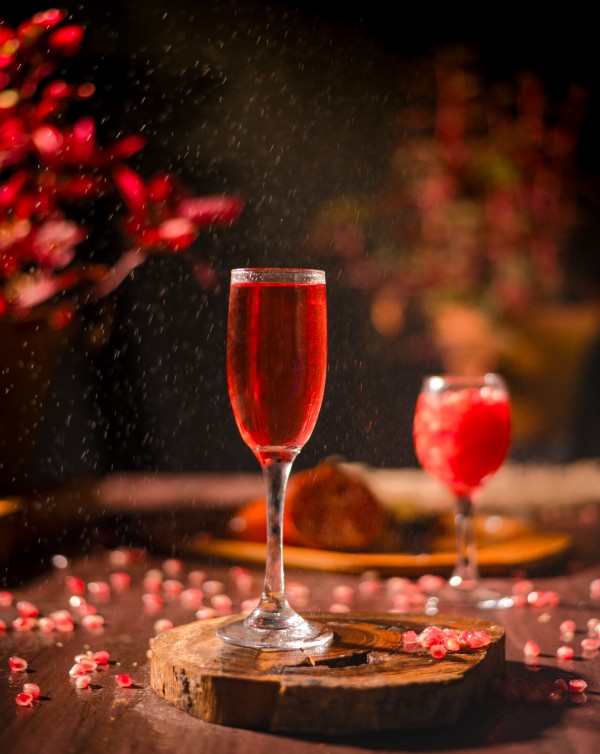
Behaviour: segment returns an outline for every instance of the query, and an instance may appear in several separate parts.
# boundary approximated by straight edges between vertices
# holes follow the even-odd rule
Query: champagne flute
[[[325,272],[318,270],[290,268],[233,269],[231,276],[227,339],[227,371],[229,395],[237,425],[243,439],[259,461],[266,489],[267,519],[267,540],[264,588],[258,606],[246,618],[218,628],[218,635],[227,642],[251,648],[284,650],[322,646],[332,641],[333,633],[322,625],[305,619],[290,606],[285,595],[282,539],[283,511],[286,487],[293,461],[311,435],[319,413],[324,393],[327,361],[327,322]]]
[[[498,374],[489,373],[481,376],[428,376],[423,380],[414,415],[413,436],[416,455],[422,467],[432,476],[449,488],[455,496],[456,562],[448,586],[438,593],[439,600],[455,603],[474,604],[480,607],[510,607],[513,600],[485,586],[481,580],[477,563],[477,551],[473,523],[473,502],[476,495],[504,461],[510,445],[510,409],[508,391],[502,378]]]

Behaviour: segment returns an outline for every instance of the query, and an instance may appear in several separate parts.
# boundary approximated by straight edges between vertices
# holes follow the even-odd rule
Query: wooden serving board
[[[454,530],[448,529],[443,536],[437,537],[429,551],[420,553],[394,552],[347,552],[324,550],[289,545],[284,547],[285,567],[343,573],[360,573],[373,570],[383,575],[398,575],[413,577],[428,573],[449,575],[455,563]],[[516,519],[500,516],[480,517],[480,526],[489,521],[496,529],[479,538],[478,549],[478,564],[483,576],[509,576],[516,568],[539,569],[554,564],[567,554],[572,544],[571,536],[562,532],[543,531]],[[266,549],[264,543],[243,541],[203,536],[186,541],[185,549],[195,555],[246,564],[264,564]]]
[[[275,732],[312,733],[332,735],[401,729],[417,729],[455,724],[465,711],[483,702],[493,678],[503,676],[505,661],[505,633],[501,626],[480,619],[441,615],[436,616],[434,625],[460,630],[484,629],[493,640],[486,650],[450,653],[442,660],[432,659],[427,650],[409,651],[402,648],[401,633],[409,629],[419,632],[433,621],[426,615],[397,616],[387,613],[338,615],[323,613],[308,616],[328,625],[334,632],[334,643],[323,649],[299,651],[261,651],[235,647],[222,641],[216,634],[217,627],[242,617],[238,615],[187,624],[172,629],[156,637],[151,652],[151,687],[171,704],[204,721],[222,725]]]

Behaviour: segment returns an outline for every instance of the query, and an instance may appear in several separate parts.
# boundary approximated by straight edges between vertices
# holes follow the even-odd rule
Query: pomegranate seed
[[[39,699],[41,691],[38,685],[33,683],[25,683],[23,686],[23,692],[30,695],[34,699]]]
[[[557,650],[556,654],[559,659],[568,660],[572,659],[574,656],[574,649],[569,646],[560,646]]]
[[[184,588],[183,584],[180,580],[174,579],[165,579],[162,583],[163,591],[170,597],[178,597],[182,592]]]
[[[546,702],[551,706],[558,706],[564,703],[565,697],[563,693],[558,690],[553,691],[549,691],[545,696]]]
[[[593,579],[590,583],[589,587],[590,593],[590,597],[593,599],[600,599],[600,579]]]
[[[115,676],[115,680],[118,685],[123,688],[129,687],[133,684],[133,680],[131,676],[127,673],[123,673]]]
[[[87,673],[95,671],[97,669],[98,663],[90,657],[83,657],[77,661],[83,670]]]
[[[235,567],[230,570],[236,589],[241,593],[246,594],[254,587],[254,577],[248,569],[239,567]]]
[[[79,689],[83,689],[88,688],[90,684],[92,679],[89,674],[83,674],[76,677],[75,682],[75,686]]]
[[[165,560],[162,564],[162,569],[164,573],[168,576],[172,578],[180,578],[184,574],[185,570],[185,564],[179,559],[174,558],[170,558]]]
[[[586,681],[582,679],[573,679],[569,681],[569,690],[576,693],[581,693],[585,691],[588,685]]]
[[[7,630],[7,626],[6,622],[2,619],[0,619],[0,631],[5,631]]]
[[[205,595],[210,597],[216,594],[224,592],[225,586],[222,582],[215,580],[208,580],[203,583],[202,588]],[[294,588],[292,584],[288,584],[288,594],[290,594],[290,586],[293,592]]]
[[[400,577],[389,577],[386,582],[386,591],[389,596],[392,596],[404,593],[408,591],[412,585],[408,578]]]
[[[559,628],[561,635],[565,635],[574,634],[576,629],[576,625],[574,620],[568,619],[560,623]]]
[[[570,695],[569,699],[571,703],[581,705],[587,703],[588,699],[586,693],[574,693]]]
[[[425,574],[418,578],[417,582],[422,591],[431,594],[438,592],[444,585],[445,581],[442,577],[431,574]]]
[[[457,637],[452,635],[448,635],[444,641],[444,645],[448,651],[454,652],[458,652],[461,648],[461,644]]]
[[[411,630],[402,633],[402,641],[404,645],[409,645],[416,644],[418,640],[418,637],[415,631]]]
[[[73,595],[80,595],[84,594],[86,589],[85,582],[80,578],[73,576],[68,576],[65,582],[66,589]]]
[[[97,615],[97,608],[93,605],[84,601],[78,606],[78,612],[80,616],[84,617],[88,616]]]
[[[375,579],[366,579],[359,582],[357,589],[359,594],[363,597],[372,597],[380,593],[382,588],[382,584],[379,580]]]
[[[339,614],[346,613],[350,611],[350,607],[345,603],[337,602],[333,602],[329,607],[329,612]]]
[[[250,598],[243,600],[240,606],[241,612],[250,612],[254,610],[258,605],[260,601],[260,597],[253,597],[255,598]],[[196,615],[197,619],[199,617]]]
[[[149,592],[142,595],[142,600],[145,606],[148,610],[153,612],[158,610],[163,607],[164,602],[163,598],[158,594],[154,592]]]
[[[568,689],[568,685],[566,681],[562,678],[559,678],[554,681],[554,685],[560,690],[563,691],[567,691]]]
[[[535,657],[539,656],[540,652],[540,647],[535,641],[531,640],[527,641],[524,647],[524,653],[526,656]]]
[[[147,571],[143,580],[143,587],[146,592],[156,593],[160,591],[162,587],[163,577],[162,572],[157,569],[152,569]]]
[[[90,630],[96,630],[100,629],[104,626],[105,620],[101,615],[95,614],[84,616],[81,622],[84,627]]]
[[[55,628],[55,621],[48,617],[43,617],[38,620],[38,627],[41,632],[46,633],[51,633]]]
[[[600,625],[600,619],[596,618],[592,618],[587,621],[587,625],[588,633],[593,636],[597,632]]]
[[[89,593],[102,600],[109,598],[111,593],[111,588],[109,583],[105,581],[97,581],[95,582],[90,582],[87,586]]]
[[[440,644],[435,644],[430,647],[429,652],[431,656],[435,659],[441,659],[445,656],[447,651],[444,645]]]
[[[16,607],[19,613],[22,618],[37,618],[39,614],[39,611],[36,605],[29,601],[24,600],[17,602]]]
[[[76,663],[70,668],[69,672],[69,676],[75,677],[87,674],[87,669],[80,663]]]
[[[131,577],[129,573],[121,571],[110,573],[109,578],[110,585],[117,591],[125,591],[130,587],[131,583]]]
[[[17,694],[15,698],[16,704],[24,707],[28,706],[32,706],[33,696],[28,693],[22,692]]]
[[[193,570],[188,573],[187,578],[188,583],[192,586],[199,587],[206,581],[207,577],[206,572],[199,570]]]
[[[108,664],[110,656],[107,650],[103,650],[92,653],[92,659],[99,665],[104,665]]]
[[[211,603],[212,607],[216,610],[219,615],[223,615],[230,614],[232,610],[232,601],[230,597],[224,594],[217,594],[211,597]]]
[[[581,646],[584,651],[591,652],[598,650],[600,646],[600,639],[587,637],[581,640]]]
[[[15,631],[21,632],[30,631],[36,628],[38,624],[37,620],[32,617],[18,617],[13,620],[11,625]]]
[[[348,604],[353,600],[355,592],[352,586],[345,584],[339,584],[334,586],[332,590],[332,596],[335,602]]]
[[[154,624],[154,633],[157,634],[170,630],[174,626],[173,622],[169,619],[164,618],[157,620]]]
[[[28,669],[28,664],[26,660],[18,656],[11,656],[8,661],[10,669],[17,672],[24,671]]]
[[[216,617],[217,613],[215,609],[207,607],[203,607],[198,610],[195,614],[195,618],[198,620],[203,620],[210,619]]]
[[[180,597],[180,601],[183,606],[190,609],[198,609],[202,604],[204,596],[202,590],[197,587],[188,587],[181,592]]]
[[[7,607],[11,606],[14,598],[11,592],[7,591],[0,591],[0,607]]]
[[[513,583],[511,590],[513,594],[518,595],[527,595],[534,590],[534,585],[532,581],[524,579],[520,579]]]

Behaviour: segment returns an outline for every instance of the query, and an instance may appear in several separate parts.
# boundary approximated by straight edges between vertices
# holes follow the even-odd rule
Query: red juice
[[[414,418],[413,435],[416,453],[423,468],[434,477],[446,485],[457,495],[467,495],[476,490],[499,468],[507,454],[510,441],[510,411],[508,398],[505,392],[492,387],[477,388],[472,387],[459,390],[421,393],[418,399]]]
[[[320,411],[325,385],[327,358],[327,320],[325,283],[301,283],[245,282],[231,284],[228,319],[227,356],[228,389],[236,421],[244,441],[254,450],[261,448],[301,448],[309,439]]]

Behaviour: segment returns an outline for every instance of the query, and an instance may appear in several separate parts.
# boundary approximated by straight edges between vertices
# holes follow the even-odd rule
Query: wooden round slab
[[[474,618],[438,615],[351,614],[321,614],[306,616],[327,624],[334,631],[335,643],[324,649],[305,651],[259,651],[235,647],[220,640],[214,632],[218,626],[239,619],[239,615],[191,623],[171,629],[156,638],[151,651],[151,684],[153,689],[175,706],[202,720],[223,725],[276,732],[316,733],[338,735],[359,732],[422,728],[454,724],[465,710],[482,702],[489,690],[491,679],[504,675],[505,635],[502,626]],[[450,653],[442,660],[434,660],[426,650],[408,651],[401,647],[401,632],[411,629],[419,632],[432,623],[461,631],[483,629],[493,641],[486,650]]]

